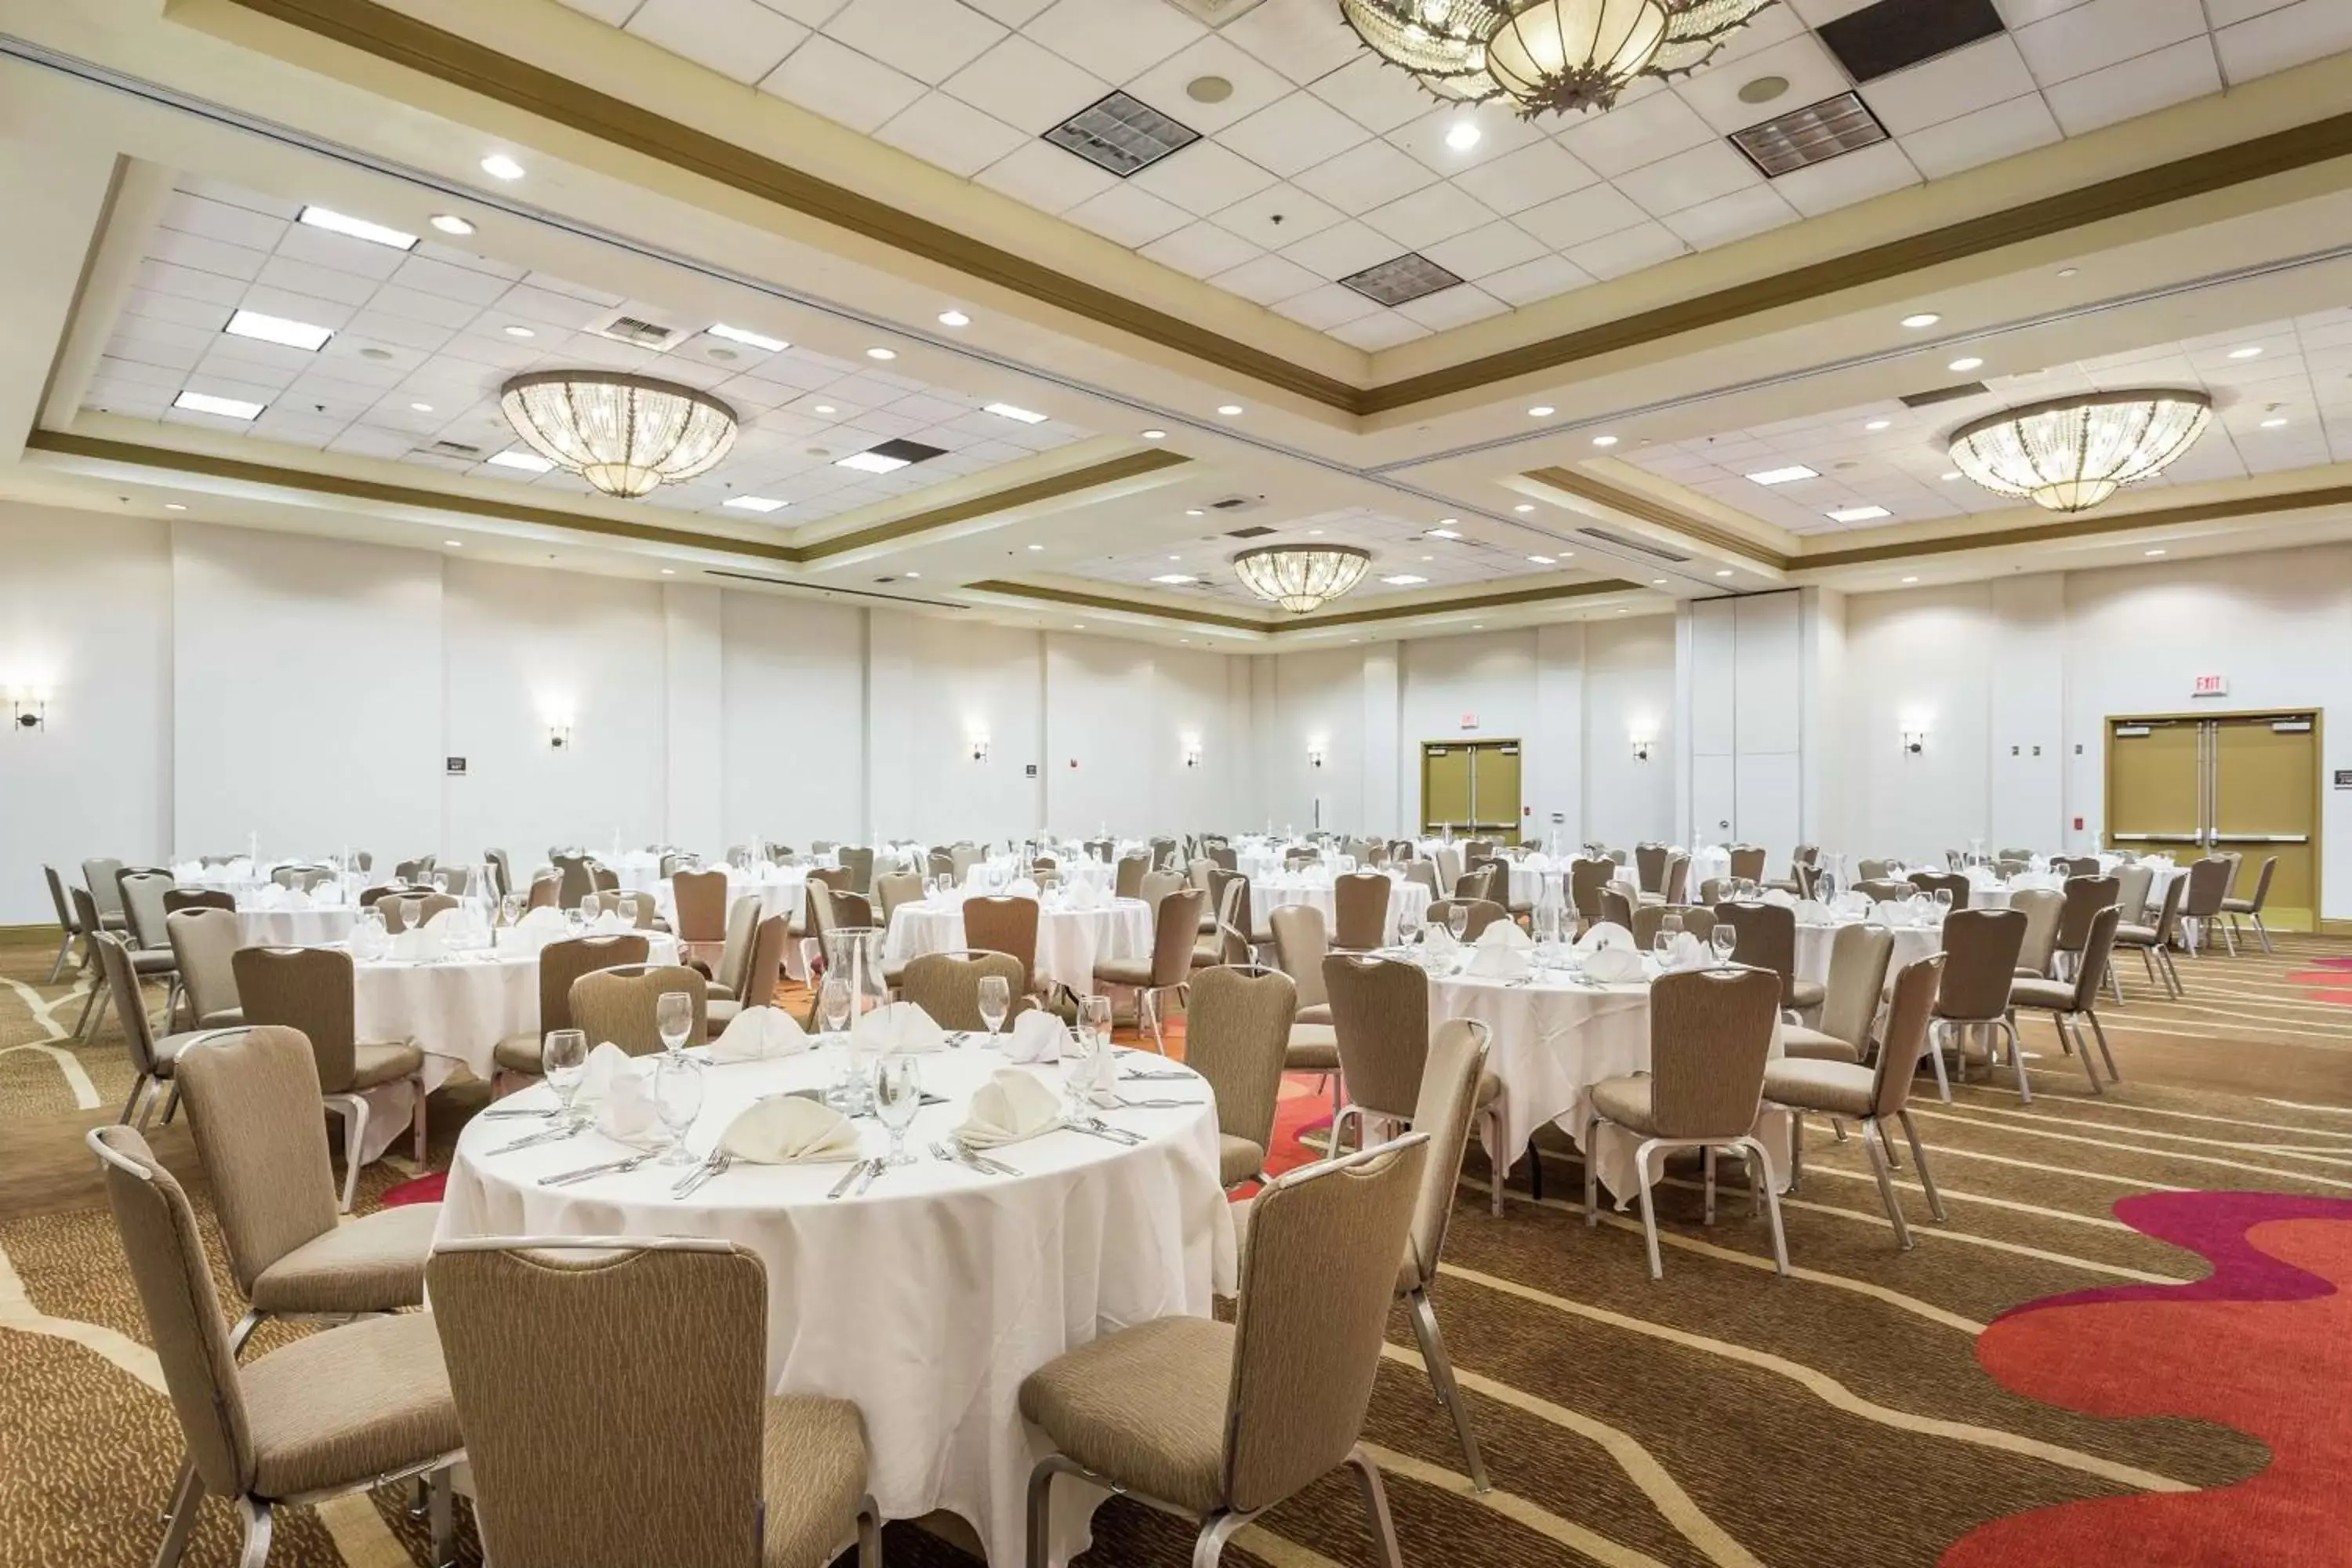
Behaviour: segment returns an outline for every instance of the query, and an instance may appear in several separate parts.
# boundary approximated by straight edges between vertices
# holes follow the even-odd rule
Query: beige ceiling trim
[[[1147,616],[1180,623],[1255,632],[1276,639],[1341,626],[1373,624],[1436,615],[1518,607],[1637,590],[1633,584],[1606,580],[1468,595],[1444,599],[1419,599],[1408,604],[1377,605],[1302,619],[1260,620],[1093,592],[1003,580],[986,580],[965,584],[965,590],[1002,597]]]
[[[1190,460],[1180,454],[1153,448],[861,528],[804,545],[773,543],[582,513],[544,506],[449,492],[235,458],[37,428],[26,439],[28,450],[393,505],[437,510],[800,565],[879,543],[904,542],[932,531],[1134,479]]]
[[[103,353],[104,343],[117,312],[113,308],[104,311],[105,330],[93,331],[86,325],[85,308],[98,293],[111,293],[117,306],[131,277],[108,244],[119,214],[127,206],[137,205],[151,215],[162,209],[151,167],[118,155],[68,309],[68,330],[59,337],[37,402],[46,417],[57,417],[60,405],[68,411],[79,405]]]
[[[2157,528],[2179,527],[2352,506],[2352,484],[2339,484],[2279,494],[2241,496],[2175,506],[2100,514],[1963,534],[1951,534],[1843,549],[1809,551],[1790,563],[1796,570],[1810,571],[2083,539]]]
[[[1645,496],[1568,468],[1553,467],[1528,471],[1524,478],[1685,538],[1696,544],[1756,563],[1786,571],[1792,559],[1779,551]]]
[[[963,584],[963,591],[1017,600],[1150,616],[1179,623],[1270,634],[1278,628],[1267,622],[1204,610],[1171,606],[1148,601],[1128,599],[1110,595],[995,579],[988,579]]]

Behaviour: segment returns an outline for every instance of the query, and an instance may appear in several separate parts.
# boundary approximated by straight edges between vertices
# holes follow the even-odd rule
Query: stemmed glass
[[[655,1012],[656,1030],[667,1053],[674,1056],[681,1051],[693,1028],[692,997],[686,992],[665,992],[657,995]]]
[[[500,899],[500,913],[503,924],[509,927],[518,924],[525,910],[525,895],[509,891]]]
[[[1446,924],[1449,933],[1457,942],[1463,940],[1466,933],[1469,913],[1467,905],[1456,900],[1448,910],[1446,918]]]
[[[601,902],[593,894],[582,898],[576,910],[583,930],[592,927],[601,913]]]
[[[542,1074],[559,1097],[558,1124],[570,1125],[575,1121],[574,1100],[583,1079],[588,1054],[586,1033],[574,1027],[547,1031],[542,1041]]]
[[[889,1167],[913,1163],[914,1156],[904,1151],[905,1134],[920,1108],[921,1089],[916,1058],[909,1054],[885,1055],[877,1064],[872,1080],[876,1113],[890,1137],[889,1150],[883,1163]]]
[[[1654,952],[1662,969],[1669,966],[1675,956],[1679,939],[1685,931],[1682,919],[1678,914],[1667,913],[1662,916],[1654,937]]]
[[[664,1165],[681,1166],[694,1163],[687,1145],[687,1135],[700,1112],[704,1099],[704,1068],[698,1061],[679,1052],[669,1052],[656,1059],[652,1086],[656,1112],[673,1142],[659,1163]]]
[[[1011,1002],[1009,982],[1003,975],[981,976],[978,988],[978,1010],[990,1035],[992,1047],[997,1045],[999,1034],[1008,1016]]]
[[[845,1035],[853,1003],[852,988],[846,975],[828,973],[818,989],[818,1009],[826,1032],[826,1055],[831,1058],[826,1101],[845,1112],[854,1113],[858,1096],[852,1082],[855,1073],[855,1054]]]
[[[1949,888],[1937,888],[1931,892],[1936,921],[1939,923],[1950,913],[1953,903],[1953,893]]]
[[[1066,1070],[1066,1085],[1072,1114],[1083,1117],[1091,1115],[1090,1096],[1100,1073],[1100,1064],[1108,1058],[1111,1034],[1111,1004],[1108,996],[1092,995],[1080,998],[1073,1052]]]
[[[1709,933],[1709,943],[1718,966],[1728,966],[1738,944],[1738,929],[1727,922],[1716,924]]]

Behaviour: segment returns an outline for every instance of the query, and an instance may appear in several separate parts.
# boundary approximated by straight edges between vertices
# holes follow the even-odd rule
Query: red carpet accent
[[[2183,1286],[2130,1286],[2071,1294],[2028,1304],[1999,1318],[1978,1341],[1978,1361],[2005,1386],[2028,1396],[2106,1417],[2188,1416],[2232,1426],[2269,1445],[2273,1463],[2244,1483],[2190,1493],[2131,1495],[2082,1501],[1994,1520],[1957,1542],[1941,1560],[1946,1568],[2068,1568],[2095,1564],[2270,1564],[2276,1568],[2320,1568],[2352,1562],[2352,1493],[2343,1486],[2352,1450],[2352,1202],[2254,1193],[2176,1192],[2125,1199],[2114,1212],[2136,1229],[2204,1255],[2214,1266],[2209,1278]]]
[[[443,1200],[447,1178],[446,1172],[436,1172],[401,1184],[390,1189],[382,1200],[385,1207],[416,1204],[437,1203]]]

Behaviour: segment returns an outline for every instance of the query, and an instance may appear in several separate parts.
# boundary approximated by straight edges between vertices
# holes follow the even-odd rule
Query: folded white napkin
[[[1797,902],[1795,895],[1785,889],[1769,889],[1762,894],[1762,900],[1766,905],[1793,909]]]
[[[1684,931],[1675,934],[1663,964],[1664,969],[1673,972],[1681,972],[1708,967],[1713,962],[1711,948],[1693,932]]]
[[[1528,974],[1531,968],[1531,953],[1524,948],[1500,943],[1490,945],[1482,940],[1474,947],[1466,973],[1476,977],[1504,980],[1517,980]]]
[[[1602,984],[1625,984],[1640,981],[1644,972],[1642,955],[1631,946],[1629,938],[1626,946],[1607,946],[1590,953],[1584,960],[1582,973],[1589,981]]]
[[[849,1161],[857,1157],[860,1141],[852,1122],[838,1110],[800,1095],[774,1095],[759,1100],[736,1116],[720,1137],[719,1147],[723,1153],[755,1163],[778,1164]]]
[[[1813,899],[1799,900],[1794,908],[1795,918],[1800,924],[1816,925],[1830,923],[1832,918],[1829,907],[1819,900]]]
[[[852,1042],[862,1051],[884,1054],[921,1054],[946,1049],[946,1036],[938,1024],[917,1003],[900,1002],[887,1005],[861,1016],[851,1029]]]
[[[391,956],[404,961],[425,961],[443,957],[448,949],[444,931],[425,928],[411,928],[393,937]]]
[[[1524,863],[1528,868],[1539,872],[1550,869],[1552,864],[1549,856],[1539,850],[1529,853],[1526,858]]]
[[[1071,910],[1084,911],[1096,910],[1100,904],[1100,895],[1091,880],[1082,879],[1070,886],[1065,906]]]
[[[1009,1068],[997,1070],[972,1096],[966,1120],[955,1130],[955,1137],[969,1147],[992,1148],[1015,1142],[1049,1131],[1061,1125],[1059,1099],[1052,1089],[1032,1073]]]
[[[652,1061],[632,1058],[614,1042],[600,1043],[591,1053],[574,1098],[574,1107],[592,1111],[597,1129],[607,1136],[630,1144],[647,1145],[662,1141],[651,1088]]]
[[[1852,889],[1838,893],[1830,906],[1835,913],[1842,915],[1867,915],[1873,906],[1867,895]]]
[[[740,1009],[710,1046],[709,1054],[712,1060],[730,1063],[783,1058],[809,1048],[808,1037],[800,1023],[787,1011],[773,1006],[761,1005]]]
[[[1868,918],[1874,921],[1893,928],[1904,928],[1915,924],[1911,911],[1906,905],[1890,900],[1883,900],[1874,905],[1869,912]]]
[[[1459,952],[1462,945],[1453,935],[1447,924],[1433,921],[1424,925],[1424,952],[1431,954],[1450,956]]]
[[[440,910],[425,923],[425,930],[439,931],[446,935],[453,935],[468,929],[471,920],[471,913],[461,905]]]
[[[1050,1063],[1059,1061],[1068,1033],[1057,1016],[1034,1008],[1020,1015],[1000,1037],[1003,1053],[1009,1061],[1019,1063]]]
[[[590,1053],[574,1096],[575,1107],[589,1107],[604,1103],[616,1079],[638,1070],[638,1062],[614,1042],[605,1041],[595,1046]]]
[[[1965,873],[1972,888],[1990,888],[1999,886],[1999,878],[1991,868],[1972,865],[1968,868]]]
[[[1533,948],[1532,940],[1521,927],[1510,921],[1496,921],[1486,928],[1478,938],[1476,945],[1482,950],[1494,949],[1525,952]]]
[[[1039,895],[1038,884],[1031,878],[1024,876],[1013,879],[1004,889],[1008,896],[1034,899]]]
[[[546,932],[551,935],[562,935],[567,928],[562,912],[551,907],[541,906],[526,911],[512,929],[521,931]]]
[[[1638,954],[1638,951],[1632,932],[1623,926],[1612,921],[1601,921],[1595,924],[1575,942],[1574,948],[1579,953],[1592,954],[1605,950],[1619,949]]]
[[[354,961],[372,962],[384,958],[390,951],[393,938],[379,925],[365,921],[354,925],[350,939],[350,950]]]

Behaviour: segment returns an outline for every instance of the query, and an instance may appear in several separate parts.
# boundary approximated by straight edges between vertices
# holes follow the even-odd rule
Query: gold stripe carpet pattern
[[[2205,1260],[2131,1228],[2110,1211],[2130,1195],[2204,1187],[2352,1199],[2352,943],[2282,936],[2277,954],[2181,961],[2190,994],[2172,1003],[2131,972],[2126,1005],[2104,1008],[2125,1080],[2098,1098],[2042,1022],[2027,1022],[2033,1101],[1975,1075],[1946,1106],[1925,1079],[1916,1106],[1951,1222],[1936,1226],[1907,1168],[1900,1186],[1917,1248],[1898,1254],[1859,1147],[1816,1129],[1786,1219],[1795,1278],[1779,1280],[1736,1176],[1710,1228],[1686,1174],[1661,1190],[1666,1279],[1648,1279],[1636,1222],[1586,1227],[1575,1152],[1557,1135],[1545,1138],[1545,1196],[1534,1199],[1521,1167],[1502,1219],[1488,1215],[1475,1148],[1434,1300],[1477,1424],[1494,1489],[1475,1496],[1401,1313],[1392,1323],[1366,1436],[1386,1475],[1407,1563],[1687,1568],[1929,1563],[1987,1521],[2069,1500],[2227,1487],[2261,1472],[2271,1458],[2262,1443],[2225,1426],[2174,1417],[2103,1419],[2008,1393],[1977,1364],[1977,1336],[2001,1312],[2057,1293],[2200,1279]],[[0,948],[0,1565],[114,1568],[152,1558],[180,1443],[80,1130],[113,1116],[130,1084],[120,1034],[73,1042],[79,984],[43,985],[47,953]],[[425,1536],[388,1495],[279,1513],[273,1568],[392,1568],[427,1562]],[[1370,1563],[1352,1487],[1332,1479],[1270,1513],[1229,1550],[1228,1561],[1300,1568]],[[1179,1522],[1117,1500],[1101,1510],[1088,1564],[1182,1564],[1191,1533]],[[894,1563],[967,1568],[971,1560],[935,1537],[901,1524],[887,1536]],[[207,1568],[236,1561],[228,1509],[211,1501],[187,1563]],[[156,1134],[210,1226],[207,1198],[184,1127]],[[436,1096],[436,1169],[478,1089]],[[389,1160],[362,1176],[362,1207],[415,1171]],[[2287,1093],[2242,1069],[2270,1059],[2294,1064]],[[227,1312],[240,1310],[215,1241],[215,1273]]]

